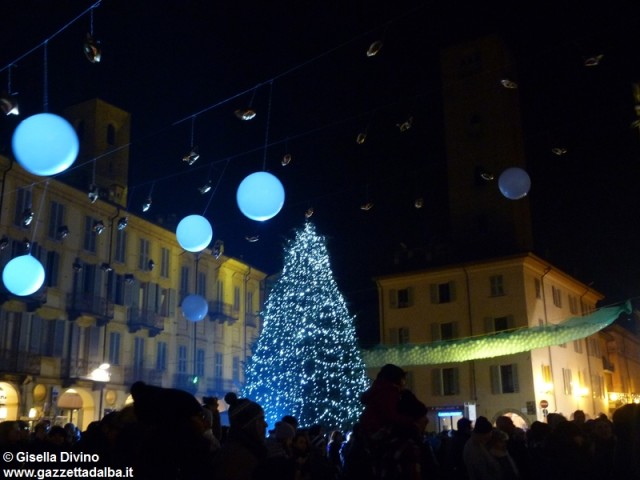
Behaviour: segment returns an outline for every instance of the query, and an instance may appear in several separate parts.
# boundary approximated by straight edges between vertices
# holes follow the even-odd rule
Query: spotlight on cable
[[[87,33],[84,44],[83,50],[86,57],[91,63],[99,63],[101,59],[102,49],[99,41],[95,40],[91,34]]]
[[[237,118],[241,120],[246,121],[252,120],[256,116],[256,112],[252,109],[251,108],[247,108],[245,109],[238,109],[234,112]]]
[[[61,226],[57,229],[57,238],[61,240],[65,239],[69,236],[70,232],[69,228],[65,225]]]
[[[34,216],[34,212],[30,209],[32,208],[28,208],[23,211],[22,218],[22,223],[23,227],[27,227],[32,223]]]
[[[101,270],[107,273],[108,273],[114,270],[113,269],[110,265],[110,264],[105,262],[101,264]]]
[[[7,115],[19,115],[19,110],[18,103],[16,95],[7,93],[8,92],[3,92],[0,96],[0,109]]]
[[[97,235],[101,235],[105,229],[105,226],[103,221],[100,220],[95,222],[92,228],[93,232]]]
[[[99,196],[99,190],[97,186],[98,185],[92,184],[89,188],[88,196],[89,200],[92,204],[96,202],[98,200]]]
[[[74,272],[78,273],[82,271],[83,270],[83,266],[80,260],[76,259],[72,265]]]
[[[203,195],[207,193],[211,190],[212,186],[212,184],[211,180],[208,180],[204,185],[198,188],[198,191]]]
[[[6,249],[9,245],[9,239],[5,236],[0,239],[0,251]]]
[[[152,201],[151,197],[150,197],[146,199],[142,206],[142,212],[146,212],[150,209],[152,202]]]
[[[197,161],[200,157],[200,155],[196,146],[195,146],[191,148],[191,150],[185,155],[184,155],[182,160],[190,165],[191,165]]]
[[[147,266],[149,271],[152,271],[155,267],[155,263],[151,258],[148,262]]]
[[[224,248],[224,244],[219,240],[218,240],[213,244],[212,254],[216,260],[217,259],[222,255]]]
[[[124,216],[126,217],[121,217],[118,222],[118,227],[117,225],[118,230],[122,231],[123,230],[128,226],[128,217]]]
[[[125,284],[130,285],[134,283],[134,275],[129,273],[124,275],[124,280]]]

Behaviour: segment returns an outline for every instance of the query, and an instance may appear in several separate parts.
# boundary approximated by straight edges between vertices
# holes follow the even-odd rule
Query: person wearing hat
[[[463,458],[467,471],[469,480],[495,480],[501,478],[501,469],[499,463],[490,453],[487,445],[492,436],[493,426],[485,416],[479,416],[476,420],[470,438],[465,445],[463,452]]]
[[[228,412],[230,426],[228,438],[223,444],[214,461],[214,474],[211,478],[219,478],[227,480],[251,480],[256,472],[260,471],[260,476],[264,477],[267,454],[267,448],[265,443],[267,423],[266,423],[263,408],[257,403],[245,398],[239,398],[234,392],[228,392],[223,399],[229,405]]]

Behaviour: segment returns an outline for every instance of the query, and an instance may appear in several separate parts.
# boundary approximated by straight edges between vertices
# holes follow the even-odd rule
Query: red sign
[[[547,408],[549,404],[547,400],[541,400],[539,404],[541,409],[542,407],[543,409]]]

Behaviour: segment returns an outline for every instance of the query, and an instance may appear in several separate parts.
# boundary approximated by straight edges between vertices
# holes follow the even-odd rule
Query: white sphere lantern
[[[179,223],[176,230],[176,235],[178,242],[183,249],[192,252],[199,252],[205,249],[210,243],[213,237],[213,230],[211,224],[205,217],[196,214],[184,217]]]
[[[191,294],[184,298],[181,306],[184,317],[189,320],[195,322],[201,321],[206,315],[208,311],[208,305],[206,300],[201,295]]]
[[[499,178],[498,184],[502,195],[511,200],[517,200],[525,197],[528,193],[531,186],[530,178],[528,174],[524,169],[517,167],[510,167],[502,172]]]
[[[268,172],[260,171],[249,175],[241,182],[237,190],[236,198],[238,206],[242,213],[250,219],[258,221],[265,221],[270,219],[277,215],[284,205],[285,195],[284,188],[278,178]]]
[[[41,263],[31,255],[27,254],[13,258],[6,265],[3,271],[2,276],[5,287],[13,294],[19,296],[27,296],[33,294],[43,285],[45,278],[45,272]]]
[[[50,176],[58,174],[69,168],[77,158],[79,151],[79,142],[76,132],[70,123],[60,116],[48,113],[42,113],[28,117],[19,124],[13,133],[12,142],[12,149],[17,162],[27,171],[35,175],[44,176]]]

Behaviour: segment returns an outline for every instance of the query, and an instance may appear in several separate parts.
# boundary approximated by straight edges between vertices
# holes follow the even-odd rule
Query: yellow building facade
[[[416,344],[482,335],[517,328],[559,323],[573,316],[585,315],[593,311],[603,295],[530,253],[380,277],[376,279],[379,293],[380,337],[384,345],[408,343]],[[438,431],[455,428],[457,419],[463,415],[473,418],[480,415],[493,419],[505,414],[511,416],[516,424],[526,427],[536,420],[543,421],[548,413],[561,413],[569,418],[576,409],[584,410],[591,419],[601,413],[609,413],[607,375],[603,337],[600,333],[571,343],[552,346],[512,355],[444,365],[406,366],[409,373],[409,385],[420,399],[431,407],[430,428]]]
[[[0,268],[17,255],[29,253],[41,261],[46,273],[44,285],[32,295],[19,298],[0,285],[0,421],[21,418],[35,422],[46,417],[59,424],[71,421],[83,429],[110,410],[118,409],[130,401],[129,388],[138,379],[154,385],[187,389],[201,399],[202,395],[222,397],[228,391],[238,391],[244,381],[244,366],[262,326],[258,314],[264,301],[264,273],[239,260],[225,255],[221,241],[197,254],[183,251],[173,232],[125,210],[127,186],[122,151],[128,144],[129,114],[95,99],[72,111],[86,118],[97,115],[103,120],[92,123],[85,139],[117,152],[113,176],[109,176],[110,168],[100,168],[84,190],[51,178],[34,177],[8,158],[0,157],[2,185],[0,229]],[[202,321],[190,322],[181,311],[182,300],[189,294],[199,294],[207,300],[208,312]],[[29,225],[24,220],[29,210],[34,213]],[[79,119],[69,118],[78,130]],[[103,134],[106,142],[94,141]]]

